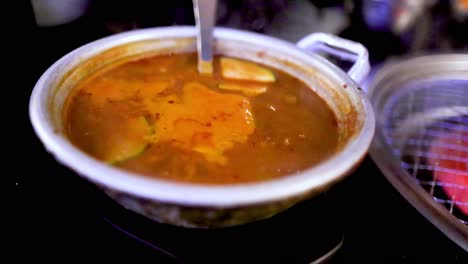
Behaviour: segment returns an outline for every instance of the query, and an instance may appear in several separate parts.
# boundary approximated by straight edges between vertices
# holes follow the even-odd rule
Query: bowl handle
[[[339,57],[340,59],[355,62],[348,72],[348,74],[357,84],[362,84],[370,70],[369,57],[367,49],[362,44],[338,37],[334,35],[323,33],[313,33],[306,36],[296,43],[297,46],[308,51],[312,51],[320,50],[332,55]]]

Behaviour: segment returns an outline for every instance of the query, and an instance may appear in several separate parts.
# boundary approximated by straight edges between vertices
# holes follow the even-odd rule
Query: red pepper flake
[[[175,101],[171,100],[167,102],[170,104],[173,104],[174,102]]]
[[[343,88],[347,89],[345,88],[347,88],[347,84],[343,84]]]

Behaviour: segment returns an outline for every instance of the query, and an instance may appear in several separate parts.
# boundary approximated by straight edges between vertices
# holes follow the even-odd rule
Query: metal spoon
[[[217,0],[193,0],[194,11],[196,23],[197,33],[197,40],[198,62],[198,69],[199,73],[204,74],[212,74],[213,68],[212,53],[212,33],[215,21],[215,15]]]

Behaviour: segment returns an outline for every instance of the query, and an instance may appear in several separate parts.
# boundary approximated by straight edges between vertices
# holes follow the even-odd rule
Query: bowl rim
[[[363,107],[364,122],[361,129],[354,138],[343,147],[341,151],[319,164],[298,173],[266,181],[225,185],[197,184],[179,182],[147,177],[108,165],[86,154],[76,147],[62,135],[56,133],[49,117],[48,97],[49,91],[52,87],[46,85],[48,78],[73,56],[98,48],[103,51],[111,47],[137,40],[173,37],[195,37],[195,27],[189,26],[172,26],[135,30],[113,35],[91,42],[72,51],[64,56],[47,69],[37,82],[32,92],[29,103],[29,116],[34,130],[48,152],[54,156],[56,160],[94,183],[116,190],[142,198],[168,203],[202,207],[235,207],[272,202],[291,198],[325,189],[345,176],[361,162],[368,150],[374,134],[375,125],[374,114],[371,104],[364,92],[356,85],[348,75],[325,59],[315,54],[310,54],[291,43],[272,37],[235,29],[215,28],[214,37],[220,39],[242,40],[272,48],[277,48],[303,56],[305,60],[313,60],[323,65],[324,69],[332,72],[348,84],[348,90],[358,94]]]

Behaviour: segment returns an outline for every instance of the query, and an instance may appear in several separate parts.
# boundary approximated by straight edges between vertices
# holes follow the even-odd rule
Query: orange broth
[[[274,81],[229,79],[223,75],[219,55],[214,58],[214,75],[200,75],[197,71],[197,54],[173,54],[141,58],[107,67],[84,79],[77,85],[67,100],[63,115],[67,137],[80,149],[98,159],[123,169],[156,178],[193,183],[216,184],[227,184],[262,181],[297,173],[318,164],[332,155],[338,149],[338,131],[336,118],[325,102],[300,80],[279,70],[260,64],[256,64],[274,77]]]

